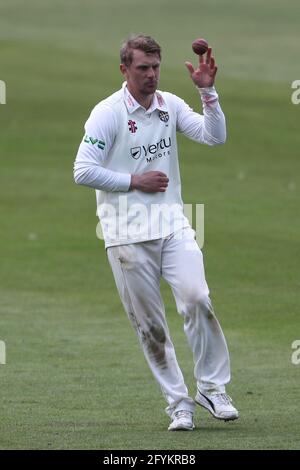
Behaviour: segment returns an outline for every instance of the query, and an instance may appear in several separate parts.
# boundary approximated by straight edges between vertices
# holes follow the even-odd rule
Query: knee
[[[206,312],[210,310],[210,301],[209,294],[208,292],[204,292],[200,290],[197,288],[189,288],[185,293],[185,300],[184,302],[186,306],[187,311],[199,311]]]

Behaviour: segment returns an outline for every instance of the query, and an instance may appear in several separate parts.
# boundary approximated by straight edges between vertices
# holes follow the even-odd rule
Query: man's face
[[[134,96],[148,96],[153,94],[156,90],[158,84],[160,72],[160,60],[158,54],[149,54],[137,49],[133,49],[133,62],[128,66],[121,64],[120,69],[126,79],[129,90]]]

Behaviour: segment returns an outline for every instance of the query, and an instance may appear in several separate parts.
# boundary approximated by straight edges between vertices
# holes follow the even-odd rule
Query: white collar
[[[147,114],[152,112],[157,109],[163,111],[167,111],[167,107],[165,101],[160,92],[156,91],[153,98],[151,105],[147,110],[140,104],[136,101],[136,99],[132,96],[127,87],[127,82],[123,82],[122,86],[124,93],[124,101],[126,105],[128,112],[131,113],[135,112],[138,108],[140,108],[144,109]]]

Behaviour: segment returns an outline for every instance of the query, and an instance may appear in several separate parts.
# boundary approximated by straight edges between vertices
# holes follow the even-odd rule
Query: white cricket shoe
[[[216,418],[221,420],[228,421],[238,419],[239,414],[236,408],[231,404],[232,400],[226,393],[215,392],[211,393],[203,393],[198,390],[195,399],[196,403],[205,408]]]
[[[177,430],[192,431],[194,428],[193,417],[193,413],[189,411],[184,410],[181,410],[174,412],[172,416],[172,421],[168,428],[169,431],[179,431]]]

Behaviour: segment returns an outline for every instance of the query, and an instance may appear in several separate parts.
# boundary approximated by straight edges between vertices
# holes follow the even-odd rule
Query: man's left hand
[[[185,62],[185,64],[195,85],[200,88],[210,87],[214,85],[215,78],[217,71],[217,67],[215,64],[215,60],[213,56],[211,56],[212,48],[208,48],[207,53],[199,56],[199,65],[197,69],[194,69],[193,65],[189,62]]]

